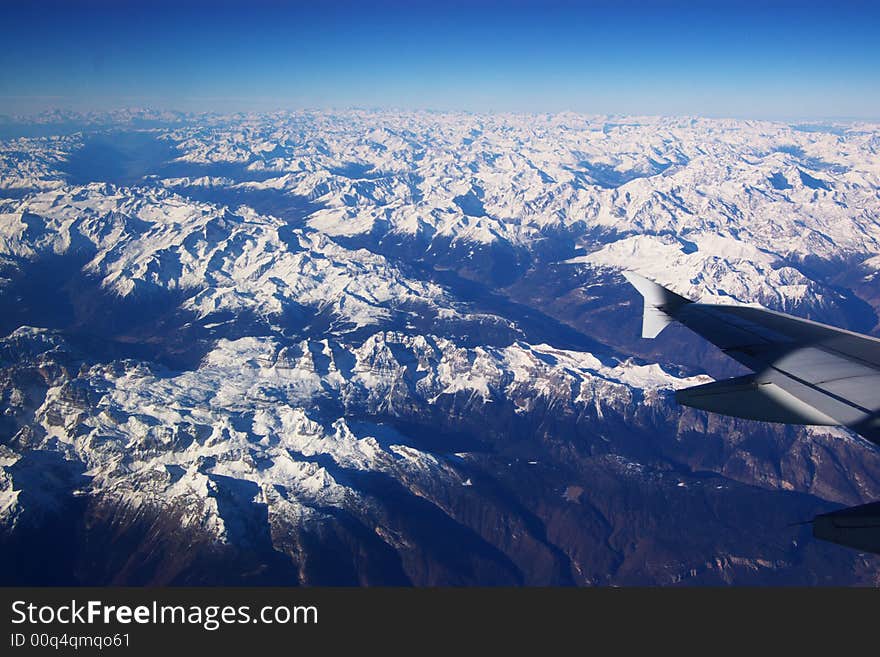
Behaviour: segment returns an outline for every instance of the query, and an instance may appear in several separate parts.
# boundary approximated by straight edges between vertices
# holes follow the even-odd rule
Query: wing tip
[[[675,320],[666,311],[675,309],[691,301],[675,293],[652,280],[638,273],[625,269],[622,274],[627,281],[636,289],[643,298],[643,317],[641,337],[647,339],[654,339],[668,325]]]

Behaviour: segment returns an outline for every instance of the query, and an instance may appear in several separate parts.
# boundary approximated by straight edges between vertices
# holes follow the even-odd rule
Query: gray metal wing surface
[[[755,307],[695,303],[637,274],[626,272],[625,276],[644,298],[642,337],[654,338],[670,323],[677,321],[718,347],[726,354],[752,370],[752,374],[676,391],[675,398],[681,405],[753,420],[791,424],[841,425],[849,428],[873,443],[880,445],[880,339],[769,310]],[[857,549],[880,554],[880,501],[820,515],[811,521],[815,537]]]

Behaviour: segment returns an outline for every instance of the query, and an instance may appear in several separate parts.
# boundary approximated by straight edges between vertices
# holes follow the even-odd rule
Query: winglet
[[[634,272],[624,271],[623,275],[632,286],[642,295],[644,302],[642,333],[643,338],[654,338],[669,324],[675,320],[668,313],[673,312],[685,304],[692,303],[691,300],[685,298]]]

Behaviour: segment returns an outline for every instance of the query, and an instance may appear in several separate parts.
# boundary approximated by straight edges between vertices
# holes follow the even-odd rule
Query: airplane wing
[[[726,354],[753,370],[752,374],[676,391],[675,398],[681,405],[753,420],[794,424],[843,425],[880,446],[880,340],[845,330],[761,308],[695,303],[637,274],[625,271],[624,275],[644,298],[642,337],[654,338],[670,323],[677,321],[718,347]],[[880,554],[880,501],[818,515],[811,522],[814,537],[863,551]]]
[[[669,323],[677,321],[718,347],[725,353],[752,370],[753,374],[676,391],[676,400],[683,405],[747,419],[791,424],[844,425],[876,444],[880,444],[880,340],[867,336],[774,311],[751,307],[695,303],[637,274],[625,271],[624,275],[644,298],[643,337],[654,338]]]

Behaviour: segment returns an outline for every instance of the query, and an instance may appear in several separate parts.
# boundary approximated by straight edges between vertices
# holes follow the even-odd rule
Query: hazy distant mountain
[[[215,116],[130,111],[104,115],[48,115],[33,123],[5,122],[0,147],[0,542],[10,558],[0,568],[3,583],[550,584],[878,584],[877,559],[814,541],[798,522],[827,509],[880,498],[880,450],[846,431],[750,423],[678,408],[668,393],[735,369],[723,356],[674,328],[652,343],[638,339],[640,302],[618,273],[625,268],[643,272],[686,295],[760,304],[862,331],[875,331],[880,303],[880,125],[797,125],[729,120],[358,112]]]

